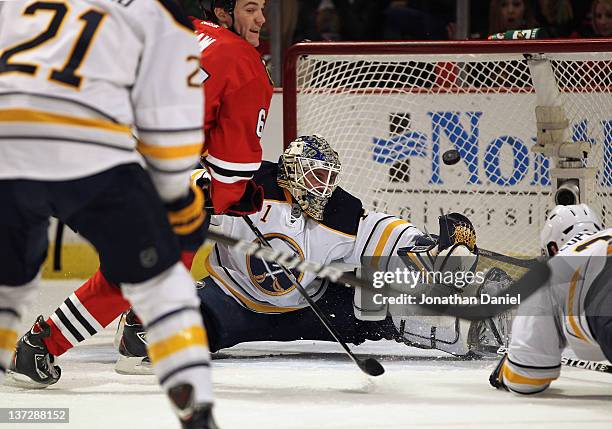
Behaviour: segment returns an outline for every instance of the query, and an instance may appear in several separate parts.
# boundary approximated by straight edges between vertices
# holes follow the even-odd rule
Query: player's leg
[[[177,406],[181,418],[193,411],[207,417],[212,399],[212,387],[210,377],[208,344],[199,309],[199,301],[190,275],[180,260],[179,245],[167,219],[167,214],[147,173],[139,165],[129,165],[115,168],[107,172],[110,176],[108,182],[94,200],[64,220],[67,224],[77,230],[95,246],[99,252],[102,272],[108,281],[121,285],[122,291],[148,330],[148,352],[159,380]],[[189,399],[189,403],[177,402],[179,396]]]
[[[70,295],[61,306],[56,309],[47,320],[37,320],[29,331],[25,333],[18,345],[19,360],[14,360],[10,369],[12,373],[20,374],[28,378],[11,375],[14,380],[33,388],[45,387],[58,381],[61,372],[57,366],[49,366],[47,371],[41,377],[39,371],[31,371],[31,360],[42,353],[52,362],[68,350],[107,327],[110,323],[131,307],[123,296],[119,286],[108,281],[98,268],[95,274]],[[142,356],[146,345],[135,333],[143,330],[140,321],[134,313],[130,310],[128,330],[130,343],[124,341],[120,348],[120,355],[133,357]],[[195,252],[189,251],[181,251],[181,261],[189,269]],[[29,346],[31,335],[37,335],[43,340],[42,348]],[[137,366],[144,359],[139,357],[138,362],[130,362],[130,366]],[[143,372],[150,372],[150,362],[145,358],[148,364]]]
[[[608,257],[608,262],[606,266],[593,282],[589,290],[585,299],[585,311],[589,328],[607,359],[612,362],[612,259]]]
[[[58,356],[104,329],[114,320],[129,309],[129,303],[122,295],[119,286],[108,281],[99,269],[92,277],[70,295],[66,299],[51,315],[46,321],[50,328],[50,336],[44,339],[44,343],[51,354]]]
[[[42,355],[50,362],[74,346],[102,330],[122,313],[129,308],[129,303],[124,299],[118,286],[108,282],[99,270],[65,300],[51,315],[46,321],[40,315],[29,331],[24,334],[18,343],[16,351],[16,357],[11,364],[9,374],[9,380],[25,387],[36,388],[44,388],[58,381],[61,374],[58,366],[52,365],[42,369],[34,367],[32,363]]]
[[[200,284],[198,290],[201,302],[202,314],[209,338],[210,349],[214,352],[242,343],[257,341],[283,341],[308,340],[335,341],[310,308],[278,314],[257,313],[245,308],[225,293],[216,285],[211,277],[205,277]],[[395,328],[390,318],[379,322],[363,321],[356,318],[353,309],[353,290],[340,285],[331,284],[317,302],[324,313],[334,315],[334,324],[344,341],[355,344],[360,344],[367,340],[394,339]],[[140,374],[147,373],[147,366],[143,359],[147,357],[142,353],[143,327],[136,325],[124,331],[121,341],[127,345],[127,350],[120,348],[120,355],[116,367],[117,372],[129,374]]]
[[[392,316],[398,335],[396,340],[404,343],[410,346],[427,349],[436,349],[463,358],[496,357],[498,348],[502,346],[507,346],[512,322],[511,313],[505,312],[485,320],[471,322],[448,316],[433,316],[422,313],[419,307],[412,305],[394,305],[389,307],[389,312]],[[472,283],[462,288],[462,296],[479,296],[483,293],[492,294],[498,294],[512,284],[512,279],[502,270],[498,268],[492,268],[486,272],[483,283]]]
[[[29,303],[33,300],[39,280],[38,273],[46,255],[47,249],[48,206],[45,205],[44,186],[36,182],[16,181],[0,181],[0,199],[2,206],[0,213],[0,253],[3,259],[0,271],[0,383],[4,381],[4,376],[11,361],[17,340],[16,327]],[[43,359],[36,363],[43,369],[53,364]],[[34,337],[34,344],[40,344],[40,340]]]

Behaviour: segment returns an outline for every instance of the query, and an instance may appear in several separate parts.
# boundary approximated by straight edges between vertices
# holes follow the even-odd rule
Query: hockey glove
[[[204,207],[204,198],[203,191],[198,187],[192,185],[187,196],[186,196],[166,205],[169,221],[173,229],[179,240],[181,250],[195,252],[201,246],[204,241],[209,222]]]
[[[236,203],[228,208],[223,214],[231,216],[243,216],[259,212],[262,209],[264,197],[263,187],[256,184],[253,180],[249,180],[246,184],[245,190],[240,200]]]
[[[491,385],[497,389],[501,389],[508,390],[508,389],[503,380],[503,370],[505,362],[507,358],[507,354],[505,354],[489,377],[489,381]]]

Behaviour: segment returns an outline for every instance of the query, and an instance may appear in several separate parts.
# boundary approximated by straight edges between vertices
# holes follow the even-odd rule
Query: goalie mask
[[[580,205],[556,206],[548,215],[540,235],[541,247],[543,256],[553,256],[560,248],[575,235],[580,232],[596,232],[602,229],[598,216],[585,203]]]
[[[338,155],[324,138],[316,135],[299,137],[291,143],[280,157],[279,162],[278,184],[289,191],[298,203],[304,213],[316,220],[322,220],[325,207],[329,199],[340,181],[341,164]]]

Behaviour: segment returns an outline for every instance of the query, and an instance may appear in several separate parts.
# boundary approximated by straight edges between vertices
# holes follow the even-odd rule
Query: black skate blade
[[[365,373],[371,376],[379,376],[384,374],[385,370],[383,366],[376,360],[372,358],[368,358],[363,360],[359,360],[358,363],[359,368]]]

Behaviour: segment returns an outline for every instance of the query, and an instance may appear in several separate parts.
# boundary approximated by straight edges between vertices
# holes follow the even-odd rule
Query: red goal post
[[[589,141],[592,150],[584,166],[598,170],[590,203],[608,226],[612,223],[612,39],[426,42],[316,42],[295,44],[286,54],[284,69],[284,145],[299,135],[316,133],[325,136],[338,152],[343,163],[343,177],[341,185],[362,199],[367,208],[389,212],[426,226],[432,232],[437,231],[437,217],[441,212],[458,211],[467,214],[476,224],[480,246],[511,254],[530,256],[538,254],[539,228],[547,210],[554,205],[551,193],[551,160],[530,150],[536,140],[535,107],[542,104],[542,97],[537,98],[531,71],[534,62],[548,62],[552,73],[548,83],[555,95],[554,101],[563,107],[569,123],[567,130],[568,141]],[[458,149],[462,158],[458,164],[449,167],[441,162],[441,154],[448,149]]]

